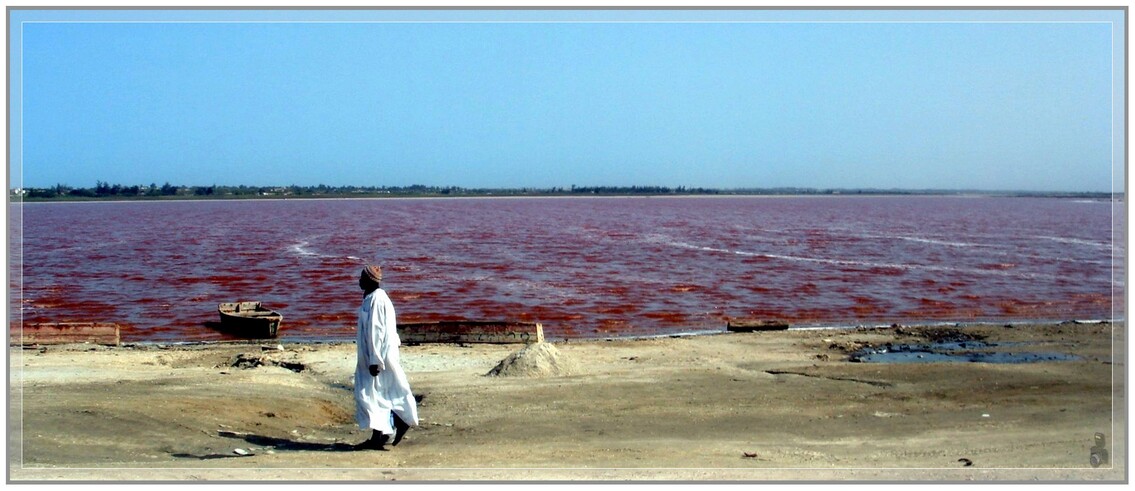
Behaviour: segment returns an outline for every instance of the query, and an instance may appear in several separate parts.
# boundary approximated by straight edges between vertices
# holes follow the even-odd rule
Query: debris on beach
[[[975,341],[981,341],[987,338],[985,335],[965,331],[956,327],[934,326],[909,327],[897,325],[892,326],[896,335],[922,338],[934,343],[952,343]]]
[[[873,346],[872,344],[864,341],[853,340],[849,341],[839,341],[832,341],[829,345],[827,349],[840,352],[847,354],[859,351]]]
[[[529,345],[522,349],[513,353],[503,360],[486,375],[491,376],[552,376],[573,374],[578,370],[578,365],[563,355],[550,343],[541,342]]]
[[[265,357],[250,355],[246,353],[239,354],[231,361],[230,366],[240,368],[256,368],[265,365]]]
[[[258,355],[253,355],[246,353],[241,353],[235,356],[230,363],[230,366],[238,368],[247,369],[255,368],[263,366],[276,366],[290,370],[297,373],[305,370],[306,366],[302,363],[274,359],[268,356]]]

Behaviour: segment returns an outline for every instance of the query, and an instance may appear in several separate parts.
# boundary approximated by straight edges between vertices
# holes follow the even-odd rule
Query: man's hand
[[[369,371],[372,376],[377,377],[380,371],[378,365],[371,365],[368,367]]]

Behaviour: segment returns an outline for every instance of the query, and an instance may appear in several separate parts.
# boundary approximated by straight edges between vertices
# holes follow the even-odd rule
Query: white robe
[[[418,425],[416,401],[411,391],[407,377],[400,364],[399,346],[400,340],[397,333],[394,308],[385,291],[379,289],[367,295],[358,311],[357,346],[357,364],[354,382],[354,392],[356,403],[356,419],[361,429],[373,429],[388,435],[395,433],[391,421],[391,412],[395,413],[406,423],[412,426]],[[377,377],[370,376],[369,365],[377,365],[381,371]]]

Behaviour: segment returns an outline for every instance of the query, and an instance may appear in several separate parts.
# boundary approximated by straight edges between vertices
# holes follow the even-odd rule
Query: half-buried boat
[[[222,328],[235,335],[248,338],[275,338],[282,320],[282,314],[264,307],[260,302],[233,302],[231,303],[221,303],[218,308]]]

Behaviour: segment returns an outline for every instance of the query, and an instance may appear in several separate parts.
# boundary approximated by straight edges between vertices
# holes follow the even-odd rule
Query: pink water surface
[[[942,321],[946,322],[1122,319],[1124,244],[1115,231],[1125,227],[1117,204],[1107,201],[1042,198],[952,197],[727,197],[402,199],[44,203],[12,205],[12,322],[106,321],[122,324],[124,341],[196,341],[228,339],[215,328],[217,303],[255,299],[283,313],[282,339],[351,339],[360,295],[356,280],[361,266],[371,261],[384,266],[385,282],[401,322],[445,320],[502,320],[542,322],[549,338],[644,335],[723,329],[729,319],[783,319],[798,325],[847,325]]]

